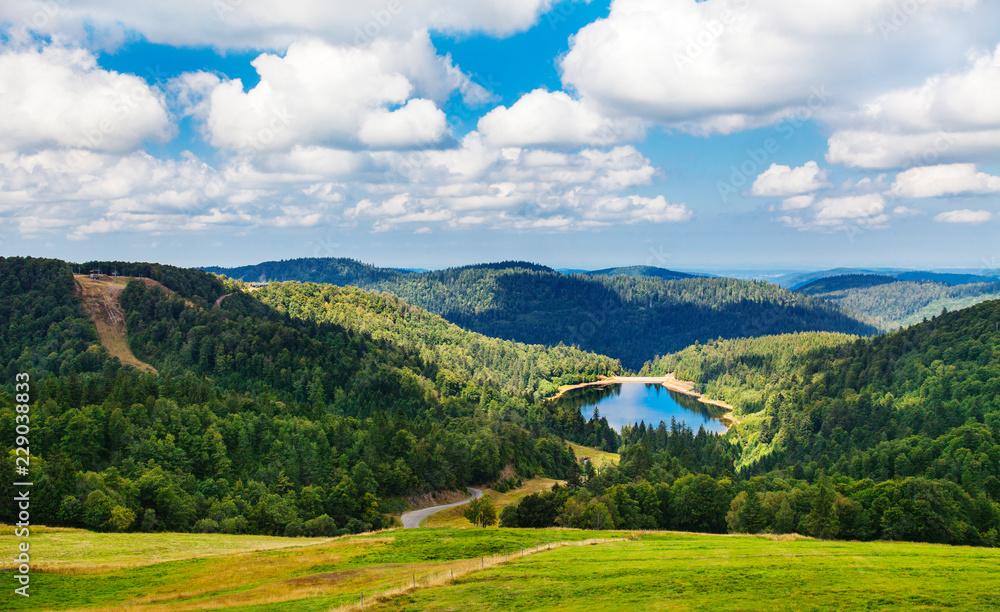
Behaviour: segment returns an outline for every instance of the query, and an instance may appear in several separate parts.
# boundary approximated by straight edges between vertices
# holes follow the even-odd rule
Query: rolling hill
[[[301,259],[228,269],[209,268],[205,270],[244,280],[292,280],[355,286],[395,294],[407,302],[437,314],[466,329],[486,335],[530,344],[569,345],[619,359],[626,368],[638,369],[650,358],[718,337],[741,337],[800,331],[833,331],[870,335],[876,328],[858,321],[827,302],[787,291],[768,283],[719,278],[690,277],[673,280],[647,276],[565,275],[543,266],[521,262],[499,262],[417,274],[377,268],[348,259]]]
[[[896,277],[884,275],[856,274],[825,277],[811,282],[797,289],[798,293],[828,300],[839,305],[846,311],[884,331],[888,331],[919,322],[942,312],[961,309],[989,300],[1000,298],[1000,282],[952,284],[928,280],[902,280],[910,277],[927,276],[935,278],[948,277],[943,275],[907,273]]]
[[[118,263],[119,272],[145,276],[101,297],[125,322],[115,339],[126,340],[135,358],[156,371],[133,368],[105,349],[67,263],[50,259],[0,258],[0,312],[9,323],[0,334],[0,366],[13,382],[15,372],[29,372],[33,493],[32,522],[102,531],[187,531],[327,536],[387,527],[385,499],[410,493],[456,488],[496,480],[505,469],[528,478],[538,473],[561,478],[575,462],[560,437],[552,408],[533,399],[539,388],[563,377],[581,379],[620,368],[614,360],[566,348],[548,349],[482,338],[392,298],[353,290],[336,290],[310,302],[308,294],[285,286],[272,289],[274,300],[321,307],[330,317],[304,318],[287,314],[207,273],[153,264]],[[0,387],[1,464],[13,474],[16,412],[11,381]],[[0,512],[11,514],[14,493],[9,481],[0,485]]]
[[[666,280],[675,280],[695,277],[696,275],[680,272],[652,266],[642,265],[635,266],[616,267],[584,272],[582,273],[589,276],[616,276],[621,275],[633,277],[647,277],[660,278]]]

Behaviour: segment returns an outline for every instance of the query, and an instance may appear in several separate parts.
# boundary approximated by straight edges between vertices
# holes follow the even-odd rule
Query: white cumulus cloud
[[[751,194],[755,196],[770,197],[782,197],[798,195],[816,191],[831,186],[827,177],[827,172],[821,169],[815,161],[810,161],[800,167],[794,168],[783,165],[773,164],[765,171],[757,177],[751,188]]]
[[[633,116],[698,132],[730,132],[767,124],[804,107],[811,116],[833,116],[852,105],[883,93],[888,82],[905,82],[953,67],[972,44],[995,43],[995,31],[981,26],[982,20],[998,18],[998,8],[975,0],[922,0],[914,11],[901,14],[906,26],[887,32],[880,24],[893,24],[900,9],[898,0],[845,0],[838,2],[813,2],[807,6],[795,0],[714,0],[710,2],[646,0],[613,0],[609,16],[585,26],[573,37],[570,50],[561,61],[564,84],[578,92],[582,99],[623,116]],[[832,92],[829,97],[815,97],[816,90]],[[926,42],[933,35],[933,49]]]
[[[138,2],[131,0],[19,0],[0,4],[0,22],[12,23],[15,38],[26,38],[26,28],[46,34],[86,38],[97,32],[104,38],[116,41],[137,34],[152,42],[180,46],[210,46],[222,49],[281,49],[304,37],[320,38],[335,44],[365,45],[384,37],[406,38],[414,31],[429,30],[453,33],[485,33],[501,37],[528,28],[552,5],[552,0],[358,0],[180,0],[168,2]]]
[[[640,138],[643,132],[641,124],[635,120],[612,120],[604,117],[596,110],[562,92],[549,92],[543,89],[537,89],[523,96],[509,108],[502,106],[495,108],[479,120],[478,129],[492,145],[500,146],[563,145],[590,145],[605,146]]]
[[[934,217],[934,221],[938,222],[970,224],[980,224],[991,220],[993,216],[991,212],[983,210],[977,210],[961,209],[940,213]]]
[[[812,202],[803,199],[793,202],[793,206],[781,207],[790,213],[779,217],[778,221],[802,231],[821,231],[826,232],[857,229],[874,229],[886,227],[890,217],[885,212],[885,200],[882,195],[873,193],[860,195],[825,198]]]
[[[896,197],[925,198],[969,194],[981,194],[1000,193],[1000,177],[977,171],[976,164],[950,164],[912,168],[898,174],[890,192]]]
[[[468,80],[448,59],[437,55],[426,33],[419,33],[406,42],[381,40],[363,49],[331,45],[317,39],[293,43],[283,56],[264,53],[251,62],[260,75],[260,82],[247,92],[239,79],[223,81],[206,89],[207,79],[188,79],[203,87],[201,100],[193,93],[186,96],[198,111],[191,113],[204,118],[204,127],[212,144],[226,150],[281,151],[294,147],[315,145],[341,147],[401,148],[437,144],[448,135],[447,119],[435,102],[447,99],[453,91],[471,91]],[[184,91],[196,92],[196,87],[189,86]]]
[[[58,46],[47,46],[41,49],[8,50],[0,54],[0,150],[37,150],[47,148],[71,148],[123,153],[135,150],[148,140],[166,141],[174,132],[161,92],[150,88],[141,78],[100,69],[94,56],[88,51]]]
[[[931,76],[920,86],[895,90],[872,99],[858,112],[842,120],[844,125],[830,136],[826,161],[861,168],[893,168],[917,165],[933,165],[948,161],[965,161],[1000,157],[1000,104],[995,103],[1000,97],[1000,46],[992,52],[975,56],[964,69]]]

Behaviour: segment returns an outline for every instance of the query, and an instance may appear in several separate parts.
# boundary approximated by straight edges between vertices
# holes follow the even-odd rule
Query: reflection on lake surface
[[[716,418],[722,413],[692,397],[674,392],[658,384],[627,383],[587,387],[570,391],[559,400],[563,405],[580,408],[585,418],[590,419],[596,408],[614,429],[620,430],[624,424],[644,422],[648,426],[657,426],[662,420],[669,426],[671,418],[688,426],[696,433],[700,426],[711,432],[724,433],[728,428]]]

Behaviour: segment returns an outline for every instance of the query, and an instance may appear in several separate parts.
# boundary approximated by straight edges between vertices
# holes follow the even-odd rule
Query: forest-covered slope
[[[229,269],[207,268],[231,277],[246,280],[294,280],[349,285],[392,293],[409,303],[425,308],[464,328],[490,336],[531,344],[570,345],[619,359],[628,368],[637,369],[652,357],[681,349],[694,342],[724,337],[745,337],[801,331],[835,331],[859,334],[875,333],[875,328],[852,318],[830,303],[793,293],[768,283],[717,278],[692,278],[669,280],[653,277],[564,275],[542,266],[520,262],[504,262],[422,273],[408,273],[379,269],[345,259],[302,259]]]
[[[924,280],[905,280],[883,275],[843,275],[816,280],[796,290],[799,293],[831,301],[858,318],[886,331],[914,324],[938,314],[943,310],[958,310],[986,301],[1000,298],[1000,283],[971,283],[954,285]]]
[[[0,258],[0,313],[4,314],[0,362],[7,377],[0,384],[0,423],[3,470],[14,473],[14,373],[31,373],[31,423],[33,522],[108,530],[183,530],[329,535],[384,526],[385,497],[493,481],[508,464],[525,477],[540,473],[560,478],[574,465],[571,454],[554,433],[552,408],[530,401],[531,392],[447,367],[442,353],[422,349],[409,338],[384,334],[369,324],[393,310],[392,302],[355,292],[340,313],[342,324],[291,317],[242,292],[233,293],[215,307],[212,299],[227,290],[216,278],[196,270],[143,268],[177,293],[133,281],[119,295],[134,353],[157,368],[159,376],[123,367],[103,349],[75,294],[70,265],[56,260]],[[612,360],[562,350],[563,361],[553,360],[547,352],[507,343],[501,350],[537,377],[544,363],[567,376],[571,367],[614,367]],[[8,481],[0,485],[0,511],[10,516],[13,494]],[[439,327],[464,351],[459,331]]]
[[[277,311],[301,319],[337,324],[375,339],[411,349],[427,361],[437,363],[451,371],[517,396],[523,395],[532,400],[550,396],[562,385],[594,380],[599,376],[612,376],[624,372],[619,362],[610,358],[564,346],[548,347],[501,340],[464,330],[438,316],[408,304],[395,295],[325,284],[287,282],[273,285],[254,291],[251,296]]]
[[[691,347],[647,365],[643,373],[677,372],[679,376],[695,380],[701,390],[732,403],[743,420],[734,433],[744,446],[739,465],[752,470],[797,464],[819,468],[834,468],[845,474],[879,479],[932,474],[1000,497],[1000,352],[1000,301],[995,300],[943,315],[909,328],[866,340],[827,334],[805,334],[712,343]]]

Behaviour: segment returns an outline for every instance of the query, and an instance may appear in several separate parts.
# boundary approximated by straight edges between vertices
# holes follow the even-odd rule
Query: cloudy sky
[[[160,261],[184,265],[231,265],[305,256],[348,256],[383,265],[427,268],[500,259],[527,259],[559,267],[589,268],[642,263],[683,269],[866,266],[1000,268],[1000,3],[984,0],[616,0],[176,0],[169,3],[126,0],[14,0],[0,4],[0,254]]]

